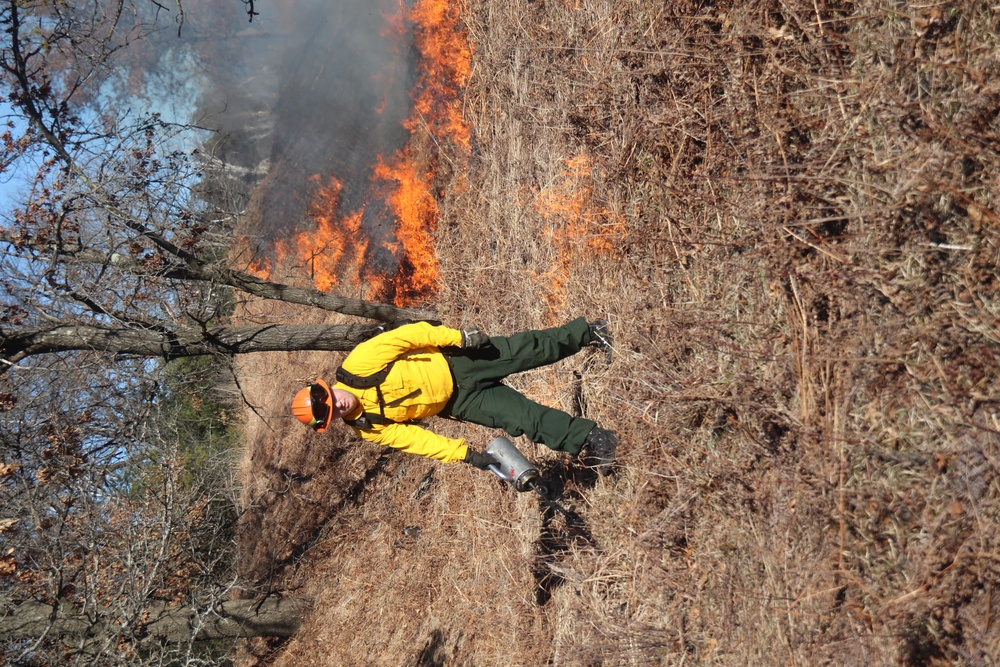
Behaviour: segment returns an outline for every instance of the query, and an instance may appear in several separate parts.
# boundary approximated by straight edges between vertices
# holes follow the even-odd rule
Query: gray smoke
[[[315,176],[325,185],[331,176],[342,182],[340,216],[365,208],[365,228],[378,237],[392,227],[383,201],[372,189],[372,170],[379,154],[388,157],[405,146],[410,133],[401,125],[412,109],[409,94],[415,80],[415,55],[410,34],[399,34],[388,19],[404,11],[399,4],[382,0],[273,0],[255,3],[260,14],[250,23],[234,2],[185,4],[187,14],[179,42],[196,63],[201,92],[196,111],[200,123],[217,131],[211,159],[243,182],[261,213],[261,237],[265,244],[315,224],[305,214],[318,186],[310,179]]]

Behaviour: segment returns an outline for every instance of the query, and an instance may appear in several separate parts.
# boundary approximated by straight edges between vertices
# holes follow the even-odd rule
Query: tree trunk
[[[396,307],[390,304],[348,298],[332,294],[313,288],[299,288],[258,278],[249,274],[228,269],[205,270],[202,279],[214,280],[261,298],[278,300],[391,323],[407,320],[425,320],[436,321],[436,314],[430,311]]]
[[[229,600],[216,605],[208,612],[191,607],[165,606],[149,608],[147,620],[134,631],[136,636],[171,643],[229,638],[268,636],[273,637],[289,637],[299,629],[302,620],[310,605],[307,600],[270,598],[262,601],[246,600]],[[99,613],[96,617],[69,606],[55,606],[31,601],[0,606],[0,641],[14,641],[40,637],[44,635],[82,639],[107,635],[109,630],[120,627],[105,613]]]
[[[167,642],[186,642],[193,634],[196,641],[227,638],[268,636],[273,637],[290,637],[299,629],[302,619],[309,608],[308,602],[300,599],[283,599],[271,598],[263,601],[245,600],[226,601],[214,607],[211,613],[199,615],[198,610],[181,607],[163,607],[156,611],[151,611],[148,624],[144,628],[145,635]]]
[[[53,248],[50,243],[22,238],[11,232],[0,229],[0,242],[33,248],[40,253],[52,253],[62,261],[74,261],[116,268],[138,276],[155,276],[177,280],[212,282],[225,285],[263,299],[277,300],[390,323],[421,320],[436,321],[436,314],[429,310],[403,308],[388,304],[345,297],[312,288],[297,287],[275,282],[222,266],[206,263],[196,257],[188,255],[158,237],[154,241],[185,262],[175,266],[152,269],[125,255],[86,248]]]
[[[14,364],[27,357],[43,354],[83,350],[100,351],[119,355],[161,357],[167,359],[214,354],[239,354],[256,352],[317,350],[324,351],[347,351],[382,330],[378,325],[353,324],[349,325],[268,325],[241,327],[154,329],[101,328],[87,325],[67,325],[35,330],[0,330],[0,358]]]

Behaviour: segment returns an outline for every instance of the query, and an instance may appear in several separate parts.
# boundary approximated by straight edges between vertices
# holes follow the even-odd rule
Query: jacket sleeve
[[[378,372],[391,362],[410,351],[428,347],[460,346],[462,342],[462,334],[460,330],[424,322],[417,322],[399,327],[382,333],[357,345],[345,359],[343,365],[348,372],[361,376],[366,376]]]
[[[362,437],[373,442],[395,448],[409,453],[416,454],[446,462],[460,462],[464,460],[467,452],[467,447],[464,439],[453,439],[442,436],[416,425],[410,424],[389,424],[373,432],[363,432]]]

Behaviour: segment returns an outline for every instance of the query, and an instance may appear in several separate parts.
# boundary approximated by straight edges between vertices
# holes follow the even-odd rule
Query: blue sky
[[[11,170],[0,175],[0,213],[5,214],[10,208],[11,201],[16,199],[19,192],[23,192],[27,186],[24,180],[25,176],[19,173],[15,170]],[[0,117],[5,124],[7,120],[15,119],[10,106],[6,101],[0,104]]]

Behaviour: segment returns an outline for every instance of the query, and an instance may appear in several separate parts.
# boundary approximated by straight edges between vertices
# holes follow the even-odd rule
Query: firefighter
[[[588,322],[581,317],[560,327],[523,332],[507,337],[489,337],[476,329],[459,330],[426,322],[409,323],[383,332],[356,346],[343,361],[333,387],[319,378],[295,394],[291,408],[297,418],[321,434],[334,419],[341,419],[365,440],[446,462],[465,462],[483,470],[495,462],[489,455],[469,447],[463,439],[451,439],[422,428],[416,422],[433,415],[499,428],[514,437],[524,435],[534,442],[577,457],[586,465],[595,466],[601,475],[609,474],[615,463],[617,436],[613,431],[599,427],[594,421],[535,403],[502,382],[508,375],[551,364],[592,345],[610,355],[613,341],[606,321]]]

